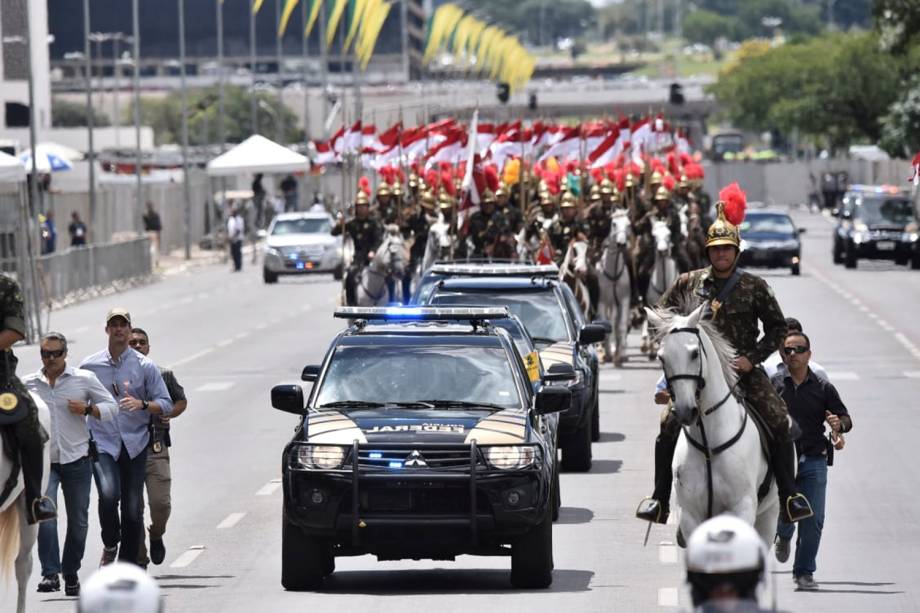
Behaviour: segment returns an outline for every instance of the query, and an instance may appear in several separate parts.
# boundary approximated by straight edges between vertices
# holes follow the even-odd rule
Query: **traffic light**
[[[528,108],[532,111],[536,111],[538,107],[537,96],[536,92],[529,93],[528,104]]]
[[[502,104],[506,104],[509,100],[510,96],[510,85],[506,82],[499,82],[497,85],[497,98]]]
[[[670,86],[669,102],[673,105],[683,105],[685,101],[684,95],[682,89],[682,85],[678,83],[672,83]]]

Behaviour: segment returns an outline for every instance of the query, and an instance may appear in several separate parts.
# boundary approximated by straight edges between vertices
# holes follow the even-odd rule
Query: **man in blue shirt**
[[[90,429],[98,446],[100,472],[96,474],[96,483],[99,494],[99,513],[104,547],[101,565],[109,564],[117,558],[135,564],[138,556],[138,546],[143,530],[143,498],[150,415],[170,416],[173,408],[167,388],[156,364],[128,346],[132,321],[129,312],[122,308],[113,308],[107,313],[105,330],[108,336],[108,348],[85,358],[80,367],[94,372],[100,381],[113,395],[120,409],[115,419],[109,422],[90,421]],[[119,518],[119,502],[123,513]]]

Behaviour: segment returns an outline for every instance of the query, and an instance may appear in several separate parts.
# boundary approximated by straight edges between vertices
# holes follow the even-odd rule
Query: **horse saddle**
[[[771,449],[773,448],[774,436],[764,420],[760,415],[752,406],[746,398],[742,397],[741,400],[742,405],[755,425],[756,425],[762,452],[767,463],[767,471],[764,479],[758,489],[758,502],[762,501],[768,493],[773,480],[772,459]]]

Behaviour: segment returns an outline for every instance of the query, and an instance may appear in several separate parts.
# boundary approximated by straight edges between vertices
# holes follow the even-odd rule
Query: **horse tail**
[[[16,501],[0,514],[0,580],[5,581],[10,575],[14,563],[19,554],[20,541],[19,510],[20,502]]]

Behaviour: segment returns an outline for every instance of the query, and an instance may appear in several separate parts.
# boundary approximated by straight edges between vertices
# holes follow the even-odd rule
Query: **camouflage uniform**
[[[30,523],[35,523],[32,514],[33,503],[43,496],[41,489],[43,470],[43,445],[48,438],[39,421],[37,407],[27,389],[16,375],[17,359],[11,349],[0,352],[0,391],[12,392],[28,407],[25,415],[18,421],[7,426],[18,443],[23,477],[27,512]],[[0,320],[3,330],[11,330],[24,337],[25,333],[24,301],[21,291],[16,281],[4,275],[0,275]]]
[[[350,306],[355,304],[355,285],[362,269],[369,263],[369,253],[375,251],[383,239],[383,228],[376,217],[369,215],[363,219],[354,218],[344,224],[335,224],[331,231],[332,236],[345,235],[352,238],[354,250],[354,256],[345,277],[346,301]]]
[[[550,239],[556,255],[557,264],[561,264],[571,241],[575,239],[579,233],[586,235],[588,234],[588,228],[586,224],[576,218],[570,220],[566,220],[560,217],[555,220],[550,228],[549,233]]]
[[[494,254],[486,252],[487,247],[491,251],[498,238],[506,231],[507,223],[501,212],[496,207],[491,213],[487,213],[482,209],[471,216],[468,228],[468,235],[472,241],[474,250],[470,257],[476,258],[487,257]]]
[[[603,244],[609,235],[611,227],[611,215],[610,210],[606,204],[600,203],[595,203],[590,206],[587,211],[587,235],[589,240],[590,250],[590,258],[592,262],[598,262],[603,252]]]
[[[647,294],[655,261],[655,246],[652,234],[653,222],[661,219],[666,222],[671,233],[672,251],[679,272],[685,272],[690,268],[683,248],[683,236],[681,230],[681,221],[676,211],[670,205],[663,212],[656,207],[649,211],[635,224],[634,229],[637,236],[637,253],[636,257],[637,269],[637,281],[639,298],[644,300]]]
[[[408,304],[411,293],[411,285],[415,271],[422,261],[425,254],[430,226],[430,222],[425,210],[418,206],[419,210],[406,217],[400,227],[403,238],[407,241],[412,240],[410,251],[410,261],[402,279],[403,293],[403,303]]]

